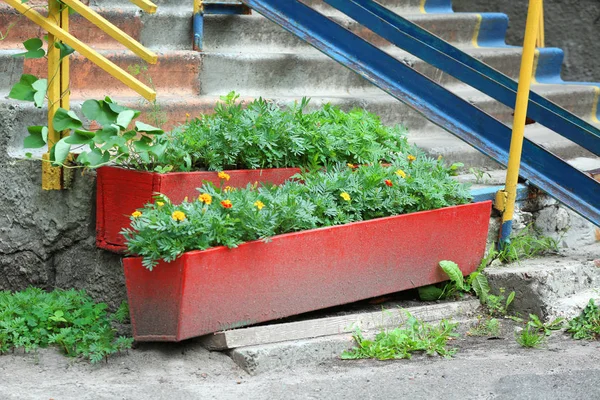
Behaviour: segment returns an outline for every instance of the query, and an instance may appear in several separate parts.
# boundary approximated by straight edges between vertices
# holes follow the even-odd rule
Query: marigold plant
[[[200,189],[200,199],[175,205],[163,196],[158,196],[156,204],[148,204],[140,210],[141,216],[131,219],[131,227],[122,231],[126,239],[129,254],[143,256],[143,264],[150,270],[162,259],[168,262],[174,260],[186,251],[197,250],[223,245],[231,248],[247,241],[267,238],[280,234],[432,209],[470,202],[470,194],[468,187],[451,178],[453,167],[448,167],[442,162],[420,154],[415,161],[408,160],[405,155],[398,155],[389,166],[373,163],[350,168],[344,162],[315,172],[305,172],[280,186],[266,186],[249,185],[245,188],[227,192],[207,182]],[[202,201],[202,195],[210,195],[211,202]],[[396,173],[399,169],[406,172],[405,179]],[[182,222],[175,215],[183,215],[186,222]],[[158,201],[165,204],[161,207],[157,206]]]

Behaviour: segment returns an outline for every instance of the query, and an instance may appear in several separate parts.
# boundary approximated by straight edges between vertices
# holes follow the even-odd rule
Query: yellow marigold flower
[[[158,207],[163,207],[165,203],[161,201],[157,201],[156,204]]]
[[[188,113],[184,114],[186,115],[186,118],[190,118],[190,114]]]
[[[178,221],[184,221],[186,218],[186,214],[181,211],[174,211],[172,214],[172,216],[173,220]]]
[[[342,197],[345,201],[349,201],[351,200],[351,196],[346,192],[342,192],[340,195],[340,197]]]
[[[224,188],[224,192],[230,192],[234,189],[230,186],[227,186]]]
[[[399,169],[395,172],[396,175],[402,178],[406,178],[406,174],[403,170]]]
[[[189,197],[185,196],[183,202],[188,202],[188,198]]]
[[[212,203],[212,197],[210,194],[206,193],[203,193],[198,196],[198,200],[201,202],[206,204],[209,205]]]
[[[441,154],[440,154],[437,159],[437,161],[442,161],[443,157]]]
[[[137,218],[141,216],[143,214],[139,211],[136,211],[131,214],[133,216],[131,217]]]
[[[262,210],[262,209],[265,205],[264,203],[259,200],[258,200],[253,204],[256,206],[258,210]]]
[[[412,162],[416,160],[416,157],[413,155],[408,155],[407,159],[408,159],[409,162]]]
[[[230,175],[222,171],[218,173],[218,177],[223,180],[228,181],[230,180]]]

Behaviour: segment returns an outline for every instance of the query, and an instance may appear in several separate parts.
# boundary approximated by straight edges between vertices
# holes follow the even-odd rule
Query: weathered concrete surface
[[[236,366],[230,358],[220,353],[210,353],[192,341],[176,344],[143,345],[125,355],[95,366],[67,359],[50,350],[43,350],[36,354],[17,354],[0,356],[0,398],[8,400],[69,399],[86,400],[122,399],[126,400],[253,399],[447,399],[556,399],[597,400],[600,396],[600,342],[576,342],[556,332],[540,350],[525,350],[515,342],[511,325],[507,322],[500,341],[463,336],[451,344],[460,350],[453,359],[447,360],[437,357],[416,356],[411,360],[381,362],[368,360],[344,361],[334,358],[325,362],[294,366],[256,376],[250,376]]]
[[[28,125],[42,123],[43,113],[31,109],[15,103],[0,102],[0,127],[4,133],[0,137],[0,290],[20,290],[32,285],[47,288],[86,288],[97,300],[106,301],[113,307],[126,298],[119,258],[96,249],[94,245],[95,231],[95,173],[75,173],[72,188],[65,191],[41,191],[41,162],[14,158],[10,154],[15,152]]]
[[[566,80],[596,82],[600,80],[600,43],[597,39],[600,26],[600,3],[596,0],[544,0],[545,16],[546,47],[561,47],[565,53],[563,76]],[[504,0],[491,1],[486,0],[453,0],[454,10],[458,12],[497,12],[506,13],[509,17],[509,28],[507,36],[507,44],[522,46],[523,40],[528,1]]]
[[[507,292],[516,291],[515,299],[509,311],[513,313],[517,312],[526,317],[530,313],[543,317],[550,317],[559,315],[568,316],[576,315],[581,309],[580,302],[574,301],[568,301],[569,298],[600,289],[600,269],[594,261],[600,257],[600,243],[580,250],[575,254],[568,252],[558,256],[524,260],[508,265],[499,265],[488,267],[485,271],[493,292],[498,293],[500,288],[504,288]]]

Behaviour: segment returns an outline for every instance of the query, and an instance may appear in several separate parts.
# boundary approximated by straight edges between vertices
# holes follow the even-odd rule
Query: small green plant
[[[538,316],[534,314],[529,315],[530,320],[527,324],[529,327],[537,329],[538,331],[542,333],[546,336],[550,336],[553,331],[559,330],[563,328],[565,319],[563,318],[557,318],[551,321],[546,323],[542,322]]]
[[[568,322],[568,327],[567,332],[571,334],[574,339],[579,340],[596,340],[600,338],[600,308],[595,304],[594,299],[590,299],[589,302],[579,316],[574,318]]]
[[[493,316],[506,316],[508,312],[508,309],[514,300],[515,296],[515,292],[513,291],[507,296],[505,296],[505,289],[500,287],[498,295],[489,294],[486,300],[483,304],[487,307],[489,314]]]
[[[231,92],[215,105],[214,114],[194,118],[177,130],[176,139],[169,149],[178,150],[168,153],[172,155],[170,163],[176,171],[203,169],[213,170],[293,167],[320,168],[330,163],[360,164],[390,160],[393,154],[408,153],[410,149],[403,126],[385,127],[377,116],[361,109],[356,109],[346,112],[328,103],[313,111],[308,110],[310,100],[305,98],[284,108],[271,101],[260,98],[243,105],[237,93]],[[186,154],[191,155],[191,162],[187,163],[181,157]]]
[[[500,335],[501,324],[499,320],[495,318],[491,318],[486,316],[478,316],[477,321],[470,329],[467,334],[471,336],[476,336],[499,337]]]
[[[361,331],[357,330],[353,336],[358,346],[342,353],[341,358],[345,360],[371,358],[380,360],[401,359],[410,359],[413,352],[424,352],[430,356],[439,355],[449,358],[456,353],[456,349],[447,347],[448,341],[458,336],[456,332],[457,324],[442,320],[436,327],[418,320],[409,313],[405,327],[381,332],[372,340],[365,339]]]
[[[526,325],[520,332],[515,334],[515,337],[518,344],[525,348],[539,348],[545,341],[545,335],[539,332],[537,328]]]
[[[485,177],[491,178],[491,174],[488,172],[479,168],[473,168],[473,167],[469,169],[469,172],[474,175],[476,180],[475,181],[476,184],[484,183],[486,182],[486,178]]]
[[[66,356],[87,358],[93,363],[106,359],[112,354],[129,349],[133,342],[132,338],[116,337],[116,331],[111,327],[111,322],[124,322],[129,313],[125,303],[112,315],[108,313],[106,304],[96,303],[83,291],[67,290],[69,291],[57,290],[49,293],[37,288],[30,288],[20,292],[11,293],[6,291],[0,292],[0,355],[12,349],[22,348],[27,352],[52,345],[58,347]]]
[[[455,297],[473,291],[484,304],[489,296],[490,289],[487,279],[479,269],[465,279],[462,272],[457,264],[451,261],[445,260],[439,262],[441,268],[451,280],[441,286],[437,285],[429,285],[418,289],[421,300],[430,301]]]
[[[199,188],[200,196],[178,205],[173,204],[164,196],[157,197],[155,202],[133,213],[131,217],[131,227],[122,231],[126,239],[129,253],[142,256],[144,265],[151,270],[161,259],[170,262],[189,250],[200,250],[219,245],[234,247],[251,240],[264,239],[279,234],[337,225],[418,211],[436,209],[456,204],[463,204],[471,199],[469,191],[450,176],[443,163],[423,155],[410,155],[394,157],[390,166],[374,163],[370,165],[350,166],[339,164],[320,171],[306,172],[279,186],[268,186],[258,187],[251,185],[242,189],[236,189],[225,186],[229,175],[220,171],[221,187],[206,184]]]
[[[523,259],[538,257],[538,256],[552,253],[556,254],[559,250],[559,241],[553,238],[537,234],[531,226],[529,225],[515,236],[511,238],[510,242],[499,252],[497,256],[502,262],[506,263],[517,262]]]

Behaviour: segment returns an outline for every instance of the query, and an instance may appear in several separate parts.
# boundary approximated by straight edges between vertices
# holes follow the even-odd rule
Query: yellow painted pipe
[[[62,0],[62,2],[66,4],[103,31],[117,41],[122,44],[145,61],[151,64],[156,64],[158,58],[156,54],[143,46],[134,39],[116,27],[103,17],[88,7],[78,0]]]
[[[541,6],[540,16],[539,31],[537,42],[537,47],[540,48],[544,48],[545,46],[545,38],[544,9],[543,0],[541,0],[542,5]]]
[[[146,0],[129,0],[131,3],[137,6],[141,9],[148,13],[153,14],[157,11],[157,7],[153,2]]]
[[[59,25],[54,22],[50,19],[44,17],[31,7],[21,3],[20,0],[3,0],[8,4],[24,15],[49,33],[49,35],[53,35],[70,46],[111,75],[138,93],[146,99],[152,102],[156,97],[156,92],[141,82],[136,79],[112,62],[104,57],[69,33],[62,30]]]
[[[530,0],[521,64],[520,76],[518,86],[508,164],[506,179],[505,193],[506,203],[503,208],[503,225],[500,239],[501,243],[508,241],[512,225],[516,198],[519,173],[526,120],[530,89],[532,80],[534,59],[536,47],[536,42],[539,32],[540,15],[542,6],[542,0]]]

